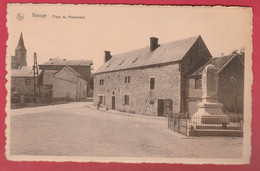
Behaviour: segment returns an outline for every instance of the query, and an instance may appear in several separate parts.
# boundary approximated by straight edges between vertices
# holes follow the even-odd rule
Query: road
[[[39,109],[30,109],[27,114],[25,109],[11,110],[11,130],[10,149],[11,155],[27,155],[84,156],[142,157],[167,157],[176,158],[183,157],[187,158],[191,157],[221,158],[237,158],[242,157],[242,138],[224,137],[187,137],[167,129],[167,119],[163,118],[142,116],[134,114],[128,114],[112,111],[107,112],[103,111],[99,111],[91,107],[89,102],[87,106],[82,104],[68,104],[61,107],[46,106]],[[19,110],[23,111],[19,115]]]

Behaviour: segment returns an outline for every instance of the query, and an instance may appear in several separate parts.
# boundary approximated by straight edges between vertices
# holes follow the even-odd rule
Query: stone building
[[[34,99],[39,97],[39,95],[38,78],[36,76],[34,79],[34,72],[31,68],[27,67],[22,67],[22,68],[11,70],[11,95],[12,103],[19,103],[19,99],[22,95],[25,99],[25,102],[32,102]],[[53,86],[51,85],[39,85],[40,87],[41,101],[45,101],[49,102],[51,97],[50,90],[52,90]]]
[[[54,83],[53,81],[54,75],[52,75],[66,66],[69,67],[83,78],[89,83],[91,80],[91,69],[93,64],[92,60],[69,60],[57,58],[53,58],[55,59],[50,59],[50,60],[44,63],[39,65],[39,69],[43,71],[42,72],[40,76],[40,84],[45,85],[53,85]],[[89,95],[93,88],[89,86],[91,85],[87,83],[87,87],[85,91],[86,91],[88,95]],[[55,94],[55,92],[53,89],[53,94]]]
[[[30,69],[26,67],[24,67],[18,70],[12,70],[11,73],[11,94],[16,93],[21,93],[21,92],[25,94],[33,94],[34,82],[33,70]]]
[[[53,74],[52,83],[53,81],[53,98],[59,99],[64,98],[75,100],[78,99],[82,99],[86,98],[87,94],[87,80],[73,69],[71,67],[67,66],[64,67]]]
[[[197,103],[201,102],[202,93],[201,82],[201,78],[202,72],[206,66],[210,64],[214,65],[217,70],[218,76],[219,77],[218,82],[218,92],[219,102],[223,104],[223,112],[236,113],[243,113],[243,109],[244,83],[244,53],[241,54],[235,53],[227,56],[211,58],[206,64],[202,66],[193,73],[188,76],[188,81],[187,85],[188,85],[186,93],[188,106],[188,112],[193,115],[197,110]]]
[[[27,51],[25,47],[22,33],[21,32],[20,36],[17,46],[15,50],[15,56],[11,56],[11,69],[17,69],[23,67],[23,66],[27,66],[26,55]]]
[[[188,105],[186,99],[187,76],[191,73],[195,71],[209,61],[212,57],[201,36],[196,36],[187,39],[175,41],[170,43],[162,44],[158,44],[158,39],[154,37],[150,38],[150,47],[112,56],[109,51],[105,51],[105,62],[97,71],[94,75],[94,104],[96,104],[100,101],[102,101],[104,106],[109,109],[113,109],[133,113],[138,113],[146,115],[151,115],[164,116],[170,111],[181,112],[185,112]]]

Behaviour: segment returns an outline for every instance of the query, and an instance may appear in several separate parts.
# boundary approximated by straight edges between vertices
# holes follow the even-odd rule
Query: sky
[[[15,49],[22,31],[27,54],[27,60],[28,66],[33,66],[33,53],[37,52],[38,64],[44,63],[50,59],[58,57],[64,59],[93,60],[94,66],[94,73],[104,62],[104,51],[110,51],[112,55],[146,47],[149,45],[150,37],[158,37],[161,44],[187,38],[198,35],[201,35],[213,57],[230,54],[233,50],[240,49],[247,46],[251,30],[251,10],[248,8],[236,7],[195,7],[173,6],[148,6],[136,5],[132,6],[124,5],[66,5],[58,4],[54,5],[42,4],[8,4],[7,24],[9,36],[7,43],[7,62],[10,62],[10,57],[15,54]],[[24,18],[19,20],[16,14],[22,14]],[[79,18],[70,18],[67,16],[73,16]],[[56,17],[61,15],[61,19]]]

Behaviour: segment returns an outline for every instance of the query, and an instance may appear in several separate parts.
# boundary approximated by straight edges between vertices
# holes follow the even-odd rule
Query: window
[[[130,76],[125,76],[125,83],[130,83]]]
[[[99,81],[99,85],[104,85],[104,79],[102,79]]]
[[[109,63],[108,62],[106,66],[107,68],[112,64],[110,62]]]
[[[150,78],[150,89],[155,89],[155,78]]]
[[[119,64],[119,65],[123,64],[124,60],[122,60]]]
[[[31,84],[31,79],[27,78],[25,84],[27,85],[25,86],[30,86]]]
[[[132,60],[133,63],[137,61],[138,57],[137,57]]]
[[[129,99],[130,99],[129,95],[124,95],[124,105],[129,105]]]
[[[195,81],[195,89],[201,89],[202,87],[202,85],[201,78],[196,78]]]

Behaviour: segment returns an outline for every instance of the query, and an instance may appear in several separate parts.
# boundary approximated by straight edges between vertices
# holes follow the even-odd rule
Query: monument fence
[[[216,124],[213,123],[220,117],[215,117],[211,115],[204,117],[206,116],[200,117],[198,116],[190,118],[192,117],[187,113],[172,113],[168,115],[168,129],[170,129],[187,136],[231,136],[242,137],[243,135],[243,115],[241,114],[228,114],[229,121],[221,123],[216,122]],[[197,122],[197,121],[201,121],[202,122]]]

